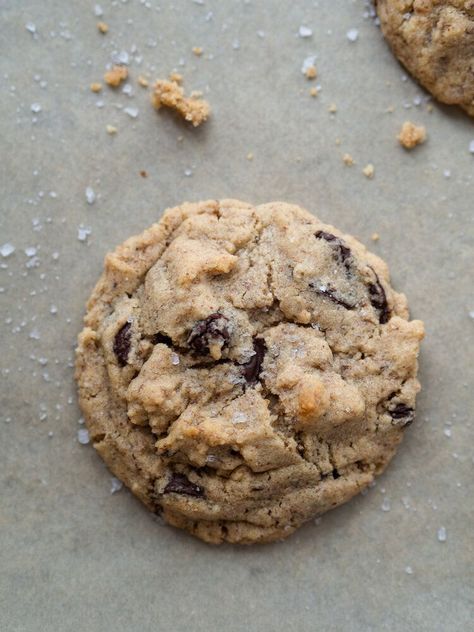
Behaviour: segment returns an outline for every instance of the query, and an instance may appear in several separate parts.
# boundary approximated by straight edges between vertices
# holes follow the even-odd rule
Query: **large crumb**
[[[118,87],[128,76],[128,71],[127,67],[123,66],[115,65],[110,71],[106,72],[104,76],[104,80],[109,86],[114,87]]]
[[[426,139],[426,130],[424,126],[418,126],[414,124],[409,121],[403,122],[403,124],[399,134],[397,138],[400,143],[404,148],[409,149],[413,148],[419,144],[423,143]]]
[[[362,171],[365,176],[369,179],[371,179],[373,178],[375,173],[375,169],[373,164],[369,163],[364,167]]]
[[[207,101],[197,97],[195,92],[189,97],[185,97],[183,88],[173,81],[163,80],[157,80],[155,84],[152,96],[152,103],[157,110],[163,106],[171,108],[175,110],[187,121],[191,122],[195,128],[206,121],[210,113],[210,107]]]
[[[355,161],[351,155],[347,153],[345,153],[342,158],[343,161],[346,166],[353,166]]]
[[[317,69],[314,65],[310,65],[306,68],[305,73],[305,75],[309,80],[314,79],[317,77]]]
[[[97,27],[100,33],[105,34],[107,33],[109,29],[108,25],[104,22],[103,23],[102,21],[97,23]]]

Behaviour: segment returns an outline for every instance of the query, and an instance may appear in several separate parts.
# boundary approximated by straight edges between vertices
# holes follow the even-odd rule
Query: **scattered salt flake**
[[[31,104],[31,111],[34,113],[39,113],[42,111],[42,107],[40,103],[35,102]]]
[[[172,364],[176,366],[179,365],[180,361],[178,354],[172,352],[171,359]]]
[[[346,34],[347,39],[351,42],[353,42],[357,41],[359,34],[358,30],[356,28],[352,28],[348,30]]]
[[[35,247],[31,246],[24,249],[25,254],[29,257],[32,257],[36,255],[37,254],[37,250]]]
[[[313,33],[312,29],[306,26],[303,25],[299,27],[298,35],[302,38],[307,38],[312,37]]]
[[[119,51],[121,52],[116,52],[112,53],[112,60],[115,64],[128,65],[130,61],[130,57],[127,51]]]
[[[238,411],[233,414],[232,421],[234,423],[245,423],[248,419],[247,415],[242,412]]]
[[[78,229],[78,234],[77,236],[78,240],[82,242],[86,242],[88,237],[91,233],[92,232],[90,228],[80,226]]]
[[[96,195],[93,189],[89,186],[85,189],[85,196],[88,204],[91,205],[96,201]]]
[[[469,317],[474,320],[474,310],[470,310],[469,313]]]
[[[95,4],[94,9],[94,14],[96,17],[100,17],[103,16],[103,12],[104,13],[102,8],[99,4]]]
[[[10,255],[14,253],[15,249],[15,248],[12,244],[7,242],[1,246],[0,247],[0,252],[1,256],[5,258],[10,256]]]
[[[450,178],[451,176],[451,171],[449,169],[445,169],[443,172],[443,176],[446,178]]]
[[[450,438],[452,436],[452,432],[451,428],[445,428],[443,432],[446,437]]]
[[[40,338],[40,334],[37,328],[35,328],[30,332],[29,337],[30,338],[35,340],[39,340]]]
[[[390,511],[391,507],[391,504],[389,499],[388,498],[384,498],[384,499],[381,506],[382,511],[386,512]]]
[[[128,96],[132,96],[133,94],[133,89],[131,85],[129,84],[125,84],[122,89],[122,93],[127,95]]]
[[[317,56],[315,55],[310,55],[304,59],[301,69],[302,74],[306,75],[310,69],[314,67]]]
[[[139,112],[138,108],[132,107],[126,107],[125,109],[124,107],[124,112],[130,117],[135,119],[136,118],[138,117]]]
[[[235,39],[232,44],[232,48],[235,50],[239,50],[240,48],[240,41],[237,39]]]
[[[445,527],[443,526],[442,526],[438,529],[437,534],[437,538],[439,542],[446,542],[447,538],[447,532]]]
[[[208,454],[206,457],[206,462],[211,463],[217,462],[218,461],[218,457],[217,456],[212,454]]]
[[[77,438],[80,444],[85,445],[86,445],[90,442],[89,434],[88,430],[85,428],[80,428],[77,433]]]
[[[25,29],[32,34],[35,34],[36,32],[36,28],[35,24],[31,22],[27,22],[25,25]]]
[[[405,569],[405,573],[409,575],[412,575],[413,574],[413,570],[411,566],[406,566]]]
[[[257,33],[258,37],[263,39],[264,37],[265,39],[265,32],[262,30],[258,30]]]
[[[474,154],[474,139],[470,141],[469,146],[469,152],[472,154]]]
[[[114,494],[120,491],[123,487],[123,483],[118,478],[114,477],[111,478],[111,482],[110,493]]]
[[[187,177],[191,177],[193,173],[191,169],[187,168],[186,170],[185,168],[184,175]]]

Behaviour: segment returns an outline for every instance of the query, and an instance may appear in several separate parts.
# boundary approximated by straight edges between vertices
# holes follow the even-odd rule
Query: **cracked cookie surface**
[[[109,467],[152,511],[162,514],[166,521],[210,542],[252,543],[284,538],[307,520],[345,502],[368,485],[386,466],[415,414],[417,355],[424,328],[420,321],[409,321],[406,299],[391,288],[386,264],[353,238],[328,225],[298,207],[278,202],[255,207],[233,199],[184,205],[166,211],[161,221],[137,237],[132,237],[105,258],[105,269],[89,300],[84,329],[79,337],[76,368],[80,401],[93,444]]]
[[[383,33],[397,57],[419,82],[439,100],[448,104],[458,104],[474,117],[474,0],[376,0],[376,5]]]

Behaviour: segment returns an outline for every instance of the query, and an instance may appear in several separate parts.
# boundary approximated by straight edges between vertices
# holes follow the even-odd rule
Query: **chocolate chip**
[[[247,363],[241,365],[242,369],[242,373],[248,384],[253,385],[257,383],[261,370],[266,348],[265,341],[261,338],[254,338],[253,342],[254,354]]]
[[[192,482],[183,474],[177,473],[173,473],[165,488],[164,489],[163,494],[174,493],[200,498],[204,497],[204,491],[202,487]]]
[[[324,283],[310,283],[309,286],[318,294],[326,297],[335,303],[340,305],[349,310],[355,309],[355,304],[350,303],[345,299],[336,293],[336,291],[330,284]]]
[[[230,338],[230,334],[228,326],[228,318],[222,314],[218,313],[213,313],[205,319],[196,322],[192,329],[187,341],[191,348],[199,354],[203,355],[208,353],[210,345],[217,344],[223,347],[228,345]]]
[[[349,260],[351,256],[351,250],[345,245],[341,239],[334,235],[330,233],[320,230],[315,233],[315,237],[319,239],[323,239],[329,243],[334,247],[334,251],[348,271],[350,269],[350,265]]]
[[[163,344],[169,347],[171,347],[173,343],[171,338],[165,334],[158,332],[152,336],[151,340],[154,345],[159,344]]]
[[[372,268],[371,268],[375,276],[375,282],[368,285],[369,299],[371,304],[379,313],[379,322],[383,324],[387,323],[390,317],[390,312],[387,301],[385,290],[381,284],[378,276]]]
[[[410,407],[403,403],[399,403],[391,410],[389,412],[393,420],[393,425],[408,426],[413,422],[415,417],[415,413],[414,409]]]
[[[115,336],[113,344],[113,350],[118,360],[119,365],[123,367],[127,364],[131,343],[131,322],[126,322],[118,332]]]

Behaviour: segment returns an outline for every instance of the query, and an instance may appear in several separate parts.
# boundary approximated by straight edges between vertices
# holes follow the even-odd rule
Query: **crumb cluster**
[[[176,111],[187,121],[196,127],[206,121],[210,113],[210,107],[208,102],[197,96],[197,93],[193,93],[188,97],[185,96],[184,90],[176,81],[162,80],[157,80],[154,86],[152,97],[153,106],[158,110],[163,106],[168,107]]]
[[[397,138],[399,142],[403,147],[407,149],[411,149],[418,145],[423,143],[426,139],[426,130],[424,126],[418,126],[409,121],[405,121],[403,124],[399,134]]]

